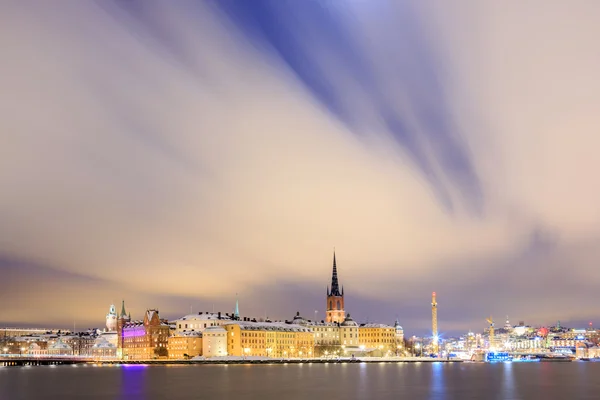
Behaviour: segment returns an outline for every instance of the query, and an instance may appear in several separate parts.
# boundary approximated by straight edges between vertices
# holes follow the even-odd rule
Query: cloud
[[[36,287],[45,297],[71,285],[93,288],[87,306],[102,311],[119,290],[148,302],[158,298],[170,312],[191,299],[227,305],[237,291],[246,297],[249,312],[263,313],[265,302],[276,301],[266,288],[297,284],[273,313],[313,312],[329,279],[332,246],[337,248],[341,279],[358,317],[385,321],[399,314],[406,329],[424,330],[430,291],[448,292],[447,323],[465,327],[490,312],[547,316],[566,313],[591,293],[577,289],[578,276],[585,276],[587,284],[599,283],[593,267],[598,234],[600,188],[593,174],[600,166],[593,152],[600,142],[594,130],[598,123],[600,56],[593,52],[598,6],[590,4],[534,6],[463,2],[433,7],[416,2],[356,2],[319,8],[317,2],[253,2],[252,10],[225,3],[128,2],[67,2],[51,6],[20,2],[2,6],[0,32],[3,61],[0,130],[0,254],[34,264],[54,275],[57,289]],[[0,319],[34,323],[42,317],[15,301],[15,314]],[[30,274],[12,266],[10,293],[19,293]],[[566,289],[542,311],[536,301],[557,283]],[[513,291],[523,288],[522,273],[543,289]],[[301,292],[318,296],[309,306]],[[50,303],[40,306],[45,313],[54,312]],[[561,265],[570,265],[572,273],[563,275]],[[382,304],[381,310],[367,309],[366,304]],[[80,307],[73,316],[84,318]]]

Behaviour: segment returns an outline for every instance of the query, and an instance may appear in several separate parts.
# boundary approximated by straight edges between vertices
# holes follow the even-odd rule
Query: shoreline
[[[101,360],[79,359],[46,359],[42,358],[30,359],[8,359],[0,360],[0,367],[37,366],[80,365],[104,366],[167,365],[175,366],[178,365],[276,365],[299,364],[346,364],[381,363],[391,364],[398,363],[458,363],[467,362],[464,360],[453,360],[429,358],[399,358],[377,359],[349,359],[347,358],[339,359],[228,359],[173,360]]]

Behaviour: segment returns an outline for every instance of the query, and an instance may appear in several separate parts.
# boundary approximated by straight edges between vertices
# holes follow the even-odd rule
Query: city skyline
[[[23,1],[0,5],[0,40],[4,72],[0,79],[0,256],[0,326],[94,327],[110,305],[124,298],[136,315],[155,306],[166,318],[177,318],[190,309],[231,311],[238,292],[243,315],[291,318],[298,310],[307,318],[325,319],[324,298],[334,246],[346,293],[345,308],[355,320],[392,323],[398,318],[408,334],[424,335],[431,330],[431,292],[439,295],[438,324],[439,334],[484,330],[489,315],[548,325],[558,320],[574,327],[600,320],[597,289],[600,284],[600,188],[592,171],[600,169],[597,155],[600,96],[600,55],[592,51],[600,31],[596,21],[600,3],[545,4],[542,13],[536,4],[501,4],[463,0],[432,6],[419,1],[311,2],[254,1],[184,2],[170,3],[136,1],[46,3]]]

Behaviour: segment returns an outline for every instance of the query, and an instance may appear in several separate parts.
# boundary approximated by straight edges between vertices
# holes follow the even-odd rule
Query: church
[[[344,300],[344,291],[342,285],[341,292],[338,280],[335,251],[334,250],[333,259],[333,267],[331,283],[331,288],[327,287],[326,322],[339,324],[345,321]]]

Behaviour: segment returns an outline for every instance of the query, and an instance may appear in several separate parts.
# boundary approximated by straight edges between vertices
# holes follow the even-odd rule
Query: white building
[[[91,353],[93,357],[98,358],[107,359],[116,358],[117,349],[116,345],[107,341],[105,337],[99,336],[96,341],[92,347]]]
[[[395,336],[397,344],[403,346],[404,340],[404,333],[403,328],[400,324],[398,320],[396,320],[394,325],[395,331]]]
[[[232,318],[228,315],[224,315],[220,313],[216,313],[200,312],[201,313],[187,315],[175,321],[175,333],[190,332],[202,332],[207,328],[213,326],[220,326],[231,321]]]
[[[207,358],[214,357],[220,357],[227,356],[227,331],[223,327],[219,326],[209,326],[204,329],[202,339],[202,355]]]
[[[359,326],[351,317],[349,313],[339,327],[339,334],[341,345],[345,347],[359,347]]]
[[[107,331],[111,332],[115,332],[117,329],[117,316],[116,309],[114,305],[110,305],[109,312],[106,316],[106,327]]]
[[[46,349],[42,349],[40,345],[34,342],[29,345],[28,352],[29,355],[38,357],[41,356],[45,356],[49,353]]]
[[[48,346],[48,354],[51,355],[57,355],[62,356],[71,355],[73,354],[73,350],[70,346],[63,342],[61,338],[57,338],[59,339],[54,343]]]

